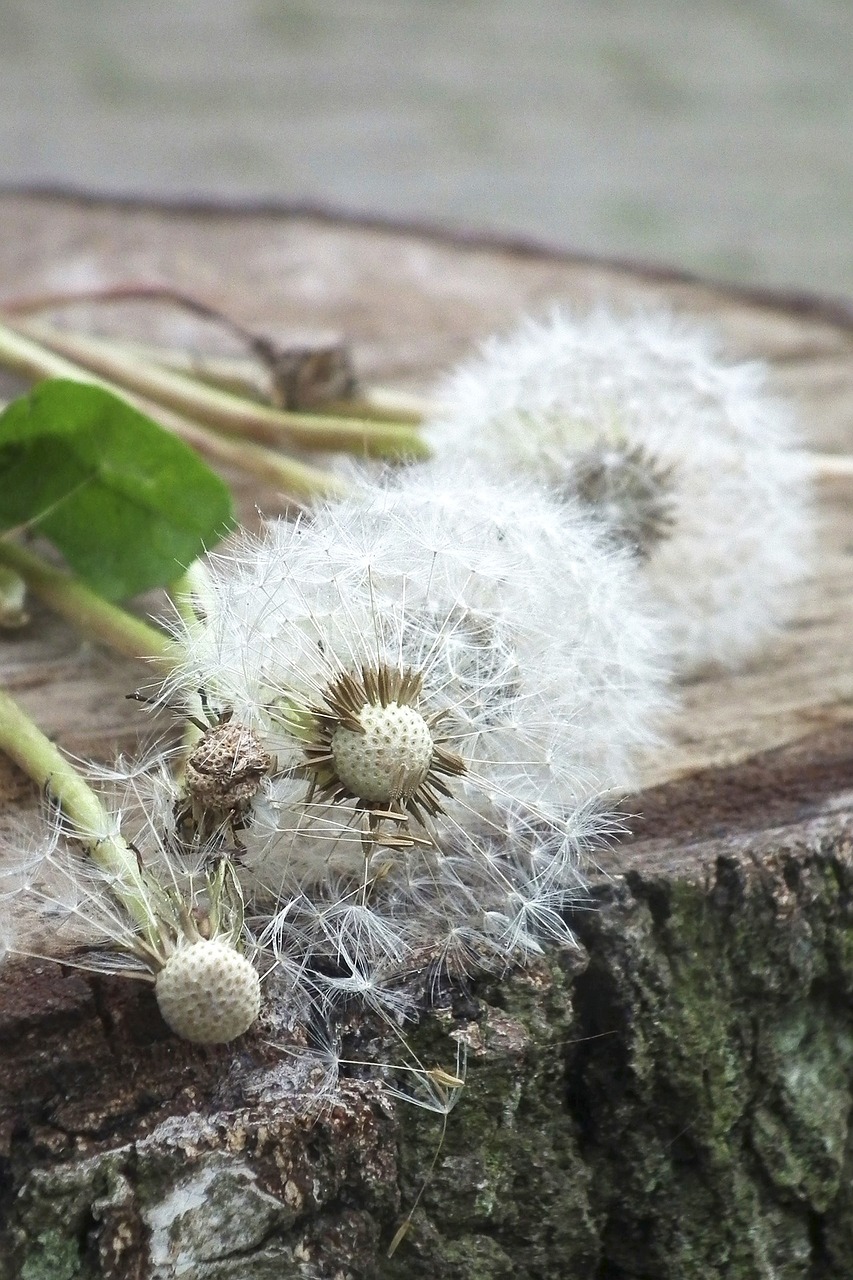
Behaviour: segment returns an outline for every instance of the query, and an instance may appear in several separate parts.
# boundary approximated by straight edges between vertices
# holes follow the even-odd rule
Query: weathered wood
[[[468,1082],[410,1233],[390,1262],[383,1253],[433,1158],[437,1119],[389,1105],[376,1083],[355,1070],[334,1107],[319,1115],[299,1109],[298,1084],[261,1033],[225,1050],[190,1048],[166,1032],[148,989],[61,972],[49,964],[10,964],[0,975],[0,1205],[7,1227],[0,1252],[10,1278],[415,1276],[701,1280],[716,1276],[827,1280],[853,1275],[853,1131],[851,1116],[853,947],[853,738],[849,644],[853,591],[853,521],[848,493],[839,483],[824,490],[821,562],[796,622],[760,664],[686,688],[673,748],[649,764],[646,790],[624,802],[635,834],[603,859],[595,909],[577,915],[581,951],[447,998],[447,1009],[413,1033],[429,1060],[448,1062],[447,1029],[460,1029],[470,1046]],[[848,451],[853,437],[853,330],[843,309],[760,297],[633,268],[305,216],[160,209],[9,195],[0,199],[0,296],[127,280],[167,280],[272,333],[349,337],[364,377],[419,388],[479,337],[552,300],[666,303],[715,320],[734,355],[769,358],[779,387],[798,402],[816,448]],[[144,718],[123,696],[146,675],[99,652],[36,607],[31,628],[0,641],[0,676],[67,749],[102,756],[133,741]],[[221,343],[183,318],[134,307],[76,310],[69,318],[141,340]],[[9,765],[0,770],[0,795],[8,813],[33,795]],[[269,511],[279,500],[251,495]]]

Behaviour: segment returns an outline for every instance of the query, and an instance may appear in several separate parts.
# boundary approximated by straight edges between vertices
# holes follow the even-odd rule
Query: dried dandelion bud
[[[203,809],[226,813],[241,810],[252,800],[259,790],[263,776],[270,770],[273,761],[254,731],[228,717],[205,732],[187,759],[185,770],[185,784],[188,795],[196,805]]]
[[[222,939],[201,940],[180,946],[169,958],[155,978],[155,995],[164,1021],[181,1038],[194,1043],[226,1043],[245,1033],[257,1018],[260,1007],[260,980],[257,970],[247,958]]]

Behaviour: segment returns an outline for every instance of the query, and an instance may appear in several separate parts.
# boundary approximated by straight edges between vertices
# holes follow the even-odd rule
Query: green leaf
[[[99,387],[62,379],[40,382],[29,395],[13,402],[0,416],[0,530],[22,525],[40,532],[57,547],[77,576],[108,599],[120,599],[171,581],[233,525],[232,501],[228,488],[185,443],[115,395]]]

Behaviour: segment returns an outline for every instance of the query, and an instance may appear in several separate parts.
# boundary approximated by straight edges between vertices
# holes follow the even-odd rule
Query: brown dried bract
[[[672,468],[663,465],[642,446],[630,447],[603,440],[574,458],[568,480],[569,491],[606,521],[608,529],[621,544],[629,546],[643,559],[648,558],[658,544],[670,535],[675,521]]]
[[[258,792],[263,778],[272,769],[273,760],[253,730],[233,720],[230,710],[215,724],[206,730],[186,761],[185,784],[194,819],[202,826],[220,825],[224,821],[242,817],[249,804]]]

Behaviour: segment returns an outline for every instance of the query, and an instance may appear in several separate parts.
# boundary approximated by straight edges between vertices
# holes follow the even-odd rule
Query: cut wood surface
[[[276,1059],[267,1046],[205,1051],[179,1043],[162,1026],[149,992],[20,961],[0,978],[0,1201],[10,1211],[9,1276],[89,1278],[413,1276],[707,1280],[716,1276],[827,1280],[853,1275],[851,1079],[853,720],[853,504],[848,486],[822,485],[820,557],[795,621],[750,668],[687,685],[670,745],[647,764],[645,789],[625,801],[634,835],[603,857],[597,907],[577,921],[584,951],[455,1000],[445,1015],[471,1044],[472,1075],[411,1234],[390,1263],[383,1249],[430,1163],[438,1125],[390,1112],[370,1081],[351,1080],[331,1112],[308,1120],[271,1091]],[[853,315],[841,304],[730,289],[633,264],[598,262],[511,244],[301,213],[167,208],[66,197],[6,194],[0,198],[0,300],[132,281],[162,282],[202,298],[252,328],[283,338],[346,338],[363,381],[420,391],[478,340],[551,303],[667,306],[714,322],[732,358],[766,358],[777,389],[795,402],[814,450],[853,452]],[[124,696],[147,681],[144,669],[98,651],[36,604],[29,627],[0,638],[0,678],[67,751],[104,758],[137,742],[146,714]],[[69,325],[139,341],[227,351],[223,335],[174,311],[126,304],[63,311]],[[0,760],[0,802],[8,811],[35,798],[20,773]],[[284,509],[283,498],[237,484],[245,519]],[[207,1206],[194,1229],[181,1205]]]

